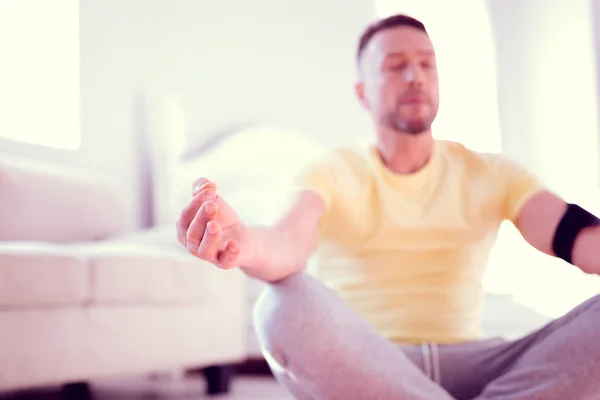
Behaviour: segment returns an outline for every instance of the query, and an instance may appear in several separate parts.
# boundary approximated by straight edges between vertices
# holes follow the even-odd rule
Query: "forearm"
[[[249,227],[245,229],[245,240],[247,248],[241,262],[241,267],[244,272],[250,276],[268,282],[275,282],[304,269],[312,248],[303,238],[297,238],[290,232],[278,227]]]
[[[581,231],[576,240],[573,249],[573,263],[583,271],[587,273],[596,274],[600,275],[600,225],[587,228]]]

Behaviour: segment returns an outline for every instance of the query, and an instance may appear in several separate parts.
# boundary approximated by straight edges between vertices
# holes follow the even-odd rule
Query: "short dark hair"
[[[392,28],[403,26],[412,27],[427,33],[425,26],[422,22],[414,18],[404,14],[396,14],[374,22],[365,29],[360,38],[356,56],[358,63],[365,49],[374,36],[379,32]]]

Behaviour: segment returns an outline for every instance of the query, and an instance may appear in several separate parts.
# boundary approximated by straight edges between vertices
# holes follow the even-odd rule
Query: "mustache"
[[[422,91],[411,89],[413,90],[408,90],[402,93],[398,100],[403,101],[412,98],[422,98],[426,100],[430,100],[429,99],[426,93]]]

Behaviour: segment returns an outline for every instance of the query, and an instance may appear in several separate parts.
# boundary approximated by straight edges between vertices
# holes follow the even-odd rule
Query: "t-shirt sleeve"
[[[311,191],[320,196],[325,203],[329,211],[334,198],[336,190],[336,181],[337,169],[339,169],[339,161],[334,154],[326,154],[314,159],[307,163],[296,172],[292,178],[292,182],[291,189],[292,193],[296,193],[300,191]]]
[[[547,190],[546,186],[541,180],[519,163],[505,156],[500,156],[497,160],[495,172],[499,179],[503,209],[503,218],[514,223],[523,206],[535,195],[542,191]]]

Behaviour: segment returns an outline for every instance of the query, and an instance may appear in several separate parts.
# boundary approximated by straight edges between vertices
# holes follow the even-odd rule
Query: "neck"
[[[401,132],[387,128],[379,127],[378,134],[377,149],[384,164],[392,171],[399,174],[409,174],[417,172],[427,164],[432,155],[434,140],[430,130],[417,135]]]

